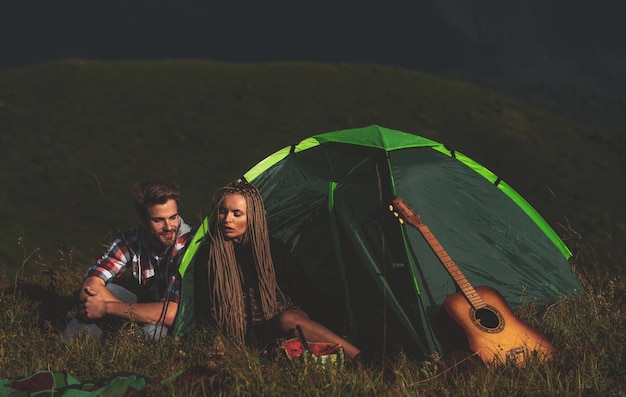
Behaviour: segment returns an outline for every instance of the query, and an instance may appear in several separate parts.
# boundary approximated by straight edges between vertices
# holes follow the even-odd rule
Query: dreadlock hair
[[[266,320],[271,318],[284,309],[285,296],[280,289],[277,282],[270,250],[270,241],[263,200],[259,190],[248,182],[240,181],[235,181],[218,190],[213,198],[218,198],[213,210],[215,217],[226,195],[239,194],[245,198],[246,205],[247,227],[240,243],[251,244],[254,263],[258,276],[258,286],[263,314]],[[218,325],[237,342],[245,343],[246,327],[246,320],[243,296],[241,273],[235,255],[233,241],[226,239],[221,228],[216,221],[216,226],[210,235],[210,250],[208,262],[209,276],[208,285],[212,286],[211,293],[211,298],[215,319]]]

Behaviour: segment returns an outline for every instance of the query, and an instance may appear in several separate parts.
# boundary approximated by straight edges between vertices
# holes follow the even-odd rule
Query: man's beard
[[[164,249],[167,249],[175,244],[178,228],[172,229],[167,232],[161,232],[157,234],[151,233],[150,236],[153,244],[157,247]],[[171,234],[172,238],[166,238],[163,236]]]

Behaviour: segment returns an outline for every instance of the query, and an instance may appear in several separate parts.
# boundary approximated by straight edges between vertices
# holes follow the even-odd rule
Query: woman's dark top
[[[258,286],[258,276],[253,259],[252,248],[250,244],[238,244],[234,243],[235,254],[242,276],[242,287],[244,303],[244,308],[246,312],[246,328],[253,331],[256,342],[260,344],[262,340],[266,340],[276,334],[276,330],[272,321],[265,321],[263,314]],[[194,282],[195,314],[198,322],[206,325],[215,326],[215,321],[212,315],[212,306],[210,298],[210,290],[213,286],[208,284],[208,270],[207,266],[209,251],[209,244],[205,243],[197,250],[194,268]],[[290,254],[285,245],[278,240],[271,238],[270,243],[271,253],[278,285],[285,296],[287,308],[294,308],[290,297],[294,280],[295,269],[290,258]],[[249,340],[252,335],[248,335]]]

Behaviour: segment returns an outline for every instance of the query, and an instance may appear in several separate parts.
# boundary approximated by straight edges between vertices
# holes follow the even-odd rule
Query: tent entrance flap
[[[350,294],[348,286],[348,282],[346,276],[346,268],[341,251],[341,246],[339,232],[337,226],[335,209],[334,192],[338,183],[332,181],[329,183],[328,194],[328,206],[329,220],[334,251],[336,260],[338,265],[339,273],[343,286],[345,311],[348,323],[347,328],[354,328],[355,321],[351,307],[350,298]],[[358,343],[358,339],[354,341]]]

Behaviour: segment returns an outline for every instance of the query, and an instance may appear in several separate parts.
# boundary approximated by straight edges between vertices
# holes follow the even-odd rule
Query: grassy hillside
[[[84,267],[100,254],[114,233],[135,223],[129,190],[135,179],[172,179],[180,182],[183,192],[181,213],[188,222],[196,224],[213,190],[248,170],[251,166],[279,148],[316,133],[375,124],[421,135],[441,142],[479,161],[516,188],[561,233],[560,223],[569,223],[578,233],[622,246],[626,227],[626,215],[620,205],[625,192],[625,143],[611,133],[563,118],[480,86],[397,68],[369,65],[293,63],[232,64],[203,61],[96,62],[73,59],[0,72],[0,176],[3,186],[0,196],[0,265],[12,270],[20,264],[23,254],[40,247],[43,253],[62,249],[66,260]]]

